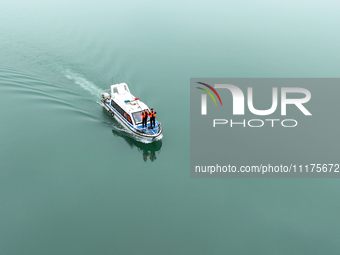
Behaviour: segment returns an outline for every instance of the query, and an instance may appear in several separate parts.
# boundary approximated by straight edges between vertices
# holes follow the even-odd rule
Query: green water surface
[[[335,1],[154,1],[79,1],[3,0],[0,6],[0,255],[39,255],[134,254],[138,255],[179,254],[216,255],[223,254],[340,254],[339,235],[339,180],[330,179],[189,179],[189,83],[191,77],[340,77],[340,28],[339,4]],[[150,145],[144,145],[125,136],[120,127],[100,106],[100,91],[108,89],[112,82],[127,82],[132,93],[157,111],[157,119],[162,122],[164,133],[163,141]]]

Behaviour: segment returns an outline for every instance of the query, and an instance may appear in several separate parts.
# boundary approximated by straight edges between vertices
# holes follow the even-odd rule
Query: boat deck
[[[155,125],[156,127],[151,128],[153,129],[149,129],[150,125],[150,123],[147,123],[147,127],[144,127],[143,129],[142,125],[138,125],[137,128],[137,129],[142,131],[148,134],[154,135],[157,134],[158,130],[158,124],[159,124],[157,120],[155,121]]]

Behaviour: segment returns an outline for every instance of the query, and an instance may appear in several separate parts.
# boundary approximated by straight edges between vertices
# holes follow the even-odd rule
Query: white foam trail
[[[68,69],[62,72],[66,78],[67,78],[74,81],[75,83],[79,85],[84,89],[89,92],[93,95],[99,98],[101,94],[102,90],[96,86],[96,85],[82,77],[80,74],[75,73]]]

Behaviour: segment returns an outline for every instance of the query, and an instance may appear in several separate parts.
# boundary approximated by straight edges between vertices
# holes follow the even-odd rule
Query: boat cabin
[[[126,83],[120,83],[111,86],[111,106],[117,110],[121,116],[127,120],[131,125],[137,126],[142,123],[142,114],[143,110],[147,110],[149,112],[148,108],[143,102],[139,101],[139,98],[135,98],[131,93]]]

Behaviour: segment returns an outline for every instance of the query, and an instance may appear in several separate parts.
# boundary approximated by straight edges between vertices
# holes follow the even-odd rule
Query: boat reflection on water
[[[137,150],[143,154],[143,159],[145,162],[149,159],[151,161],[157,160],[156,151],[158,155],[162,146],[162,140],[155,141],[151,143],[147,144],[137,141],[134,139],[127,136],[124,132],[120,132],[114,129],[113,128],[112,132],[114,136],[118,136],[124,139],[128,144],[131,148],[137,147]]]

